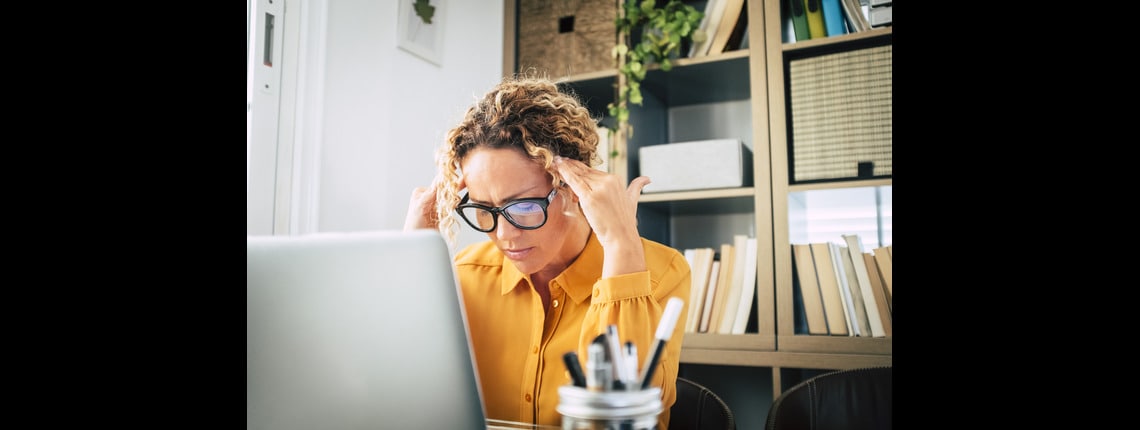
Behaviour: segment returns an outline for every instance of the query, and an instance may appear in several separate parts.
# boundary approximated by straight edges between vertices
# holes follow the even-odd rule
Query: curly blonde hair
[[[543,166],[552,177],[552,185],[558,185],[561,179],[552,165],[553,157],[558,156],[578,160],[590,166],[598,166],[602,161],[597,152],[598,139],[597,128],[599,123],[571,90],[563,90],[554,82],[544,77],[518,75],[506,78],[489,91],[467,110],[462,121],[447,133],[444,144],[437,150],[436,162],[441,174],[441,180],[436,193],[436,215],[439,230],[454,247],[458,224],[454,210],[461,198],[459,185],[461,174],[460,163],[469,152],[477,148],[515,148]]]

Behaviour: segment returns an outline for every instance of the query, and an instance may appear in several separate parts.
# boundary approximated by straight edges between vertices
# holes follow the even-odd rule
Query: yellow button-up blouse
[[[456,268],[463,296],[479,379],[488,418],[556,426],[561,425],[561,415],[555,410],[559,402],[557,388],[571,382],[562,357],[568,351],[576,351],[581,359],[587,358],[587,346],[611,324],[617,324],[620,341],[633,341],[638,351],[639,371],[651,349],[656,328],[669,298],[678,296],[686,302],[653,376],[652,386],[661,387],[664,410],[659,417],[660,429],[668,428],[669,410],[676,398],[675,386],[691,284],[690,266],[678,250],[642,238],[648,271],[602,279],[603,248],[593,233],[578,258],[550,283],[550,314],[544,314],[543,305],[528,276],[522,273],[489,241],[471,245],[456,254]]]

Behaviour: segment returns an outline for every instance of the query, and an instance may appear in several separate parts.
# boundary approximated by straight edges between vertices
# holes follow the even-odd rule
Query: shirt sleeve
[[[638,383],[648,356],[653,353],[654,336],[668,300],[673,297],[678,297],[687,303],[690,295],[691,279],[690,267],[682,254],[671,249],[661,255],[647,256],[649,270],[600,279],[593,286],[591,303],[584,320],[578,347],[578,356],[586,358],[588,345],[600,334],[605,333],[608,325],[616,324],[621,342],[631,341],[637,346],[638,360]],[[675,382],[679,367],[679,358],[684,332],[684,322],[687,318],[688,305],[682,307],[682,312],[657,364],[650,386],[662,387],[662,399],[665,410],[663,418],[675,400]]]

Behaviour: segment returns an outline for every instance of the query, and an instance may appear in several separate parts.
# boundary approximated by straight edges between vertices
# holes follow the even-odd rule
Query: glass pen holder
[[[639,390],[622,390],[596,391],[572,385],[565,385],[558,388],[560,399],[556,410],[562,415],[562,430],[657,430],[658,416],[663,410],[661,399],[661,388],[655,387]]]

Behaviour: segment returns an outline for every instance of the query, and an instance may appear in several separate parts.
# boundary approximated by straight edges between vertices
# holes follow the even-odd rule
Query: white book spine
[[[844,308],[846,316],[845,322],[848,328],[848,332],[850,336],[865,336],[861,332],[857,319],[857,314],[855,310],[854,303],[847,281],[846,276],[842,262],[842,255],[839,251],[839,245],[834,243],[829,243],[829,248],[832,259],[832,263],[839,282],[841,294],[844,302]]]

